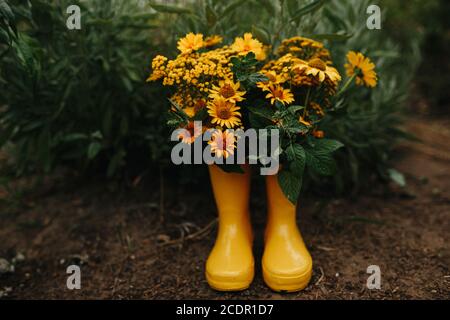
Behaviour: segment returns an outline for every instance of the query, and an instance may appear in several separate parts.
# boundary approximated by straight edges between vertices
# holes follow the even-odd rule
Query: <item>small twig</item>
[[[331,251],[335,251],[337,249],[323,246],[317,246],[317,248],[323,251],[327,251],[327,252]]]
[[[215,219],[212,221],[207,225],[203,228],[194,233],[191,234],[185,237],[184,236],[180,238],[170,241],[161,244],[161,246],[170,246],[177,245],[184,242],[188,240],[198,240],[203,238],[208,235],[217,222],[217,219]]]
[[[322,267],[319,267],[321,274],[320,278],[319,278],[315,284],[316,286],[320,284],[319,283],[323,280],[324,276],[324,273]]]

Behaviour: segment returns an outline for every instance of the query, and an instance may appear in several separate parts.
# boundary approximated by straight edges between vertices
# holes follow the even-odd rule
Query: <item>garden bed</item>
[[[427,144],[405,144],[399,147],[396,168],[405,173],[408,185],[405,189],[393,186],[387,191],[381,187],[372,187],[370,192],[356,199],[338,199],[322,202],[320,198],[309,197],[301,201],[299,223],[314,260],[314,274],[310,285],[303,292],[287,295],[272,292],[263,283],[259,263],[263,247],[261,240],[264,226],[264,201],[257,195],[252,200],[253,223],[257,232],[255,246],[257,266],[255,279],[250,289],[240,293],[218,293],[208,287],[203,274],[205,260],[213,244],[215,231],[215,211],[212,195],[195,193],[191,190],[166,189],[165,222],[160,223],[159,196],[159,184],[141,186],[121,194],[108,192],[102,183],[77,183],[54,179],[24,197],[16,209],[4,203],[0,211],[0,257],[11,261],[16,257],[14,272],[0,275],[0,295],[8,299],[28,298],[33,299],[251,299],[447,299],[450,294],[450,280],[448,246],[448,236],[450,212],[450,168],[448,146],[450,135],[448,120],[409,120],[409,128]],[[81,265],[82,279],[81,290],[70,291],[66,287],[66,267],[71,264]],[[382,276],[381,290],[366,289],[367,266],[380,265]],[[253,194],[263,194],[262,186],[255,186]]]

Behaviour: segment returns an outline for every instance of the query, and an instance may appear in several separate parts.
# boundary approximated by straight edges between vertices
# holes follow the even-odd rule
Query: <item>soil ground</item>
[[[218,293],[208,287],[203,274],[205,260],[214,242],[216,228],[214,204],[210,193],[199,195],[187,190],[173,190],[167,195],[164,213],[165,223],[159,221],[159,186],[134,190],[122,194],[112,193],[102,184],[90,183],[81,187],[79,183],[64,181],[48,181],[46,186],[27,194],[15,210],[11,209],[11,203],[0,207],[0,257],[14,264],[14,271],[0,275],[0,297],[10,299],[293,299],[448,299],[450,295],[449,249],[450,193],[449,120],[436,119],[423,122],[411,119],[409,126],[412,132],[426,143],[406,143],[397,149],[400,156],[395,167],[406,175],[407,187],[390,186],[389,190],[377,187],[357,198],[332,199],[326,202],[317,198],[301,199],[298,222],[314,260],[314,274],[310,285],[302,292],[290,294],[274,293],[264,285],[258,263],[254,282],[248,290],[238,293]],[[264,248],[260,237],[264,227],[264,203],[262,195],[255,195],[252,204],[253,223],[256,231],[255,254],[259,262]],[[68,290],[66,286],[66,267],[72,264],[80,264],[82,273],[82,290]],[[382,281],[380,290],[369,290],[366,286],[368,265],[378,265],[381,269]],[[256,186],[254,192],[262,194],[262,186]]]

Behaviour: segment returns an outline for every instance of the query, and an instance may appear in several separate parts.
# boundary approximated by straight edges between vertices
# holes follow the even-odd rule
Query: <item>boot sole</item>
[[[211,288],[217,291],[225,292],[232,291],[242,291],[248,289],[253,280],[253,276],[251,276],[250,280],[240,281],[220,279],[221,280],[214,279],[214,276],[209,275],[206,271],[205,273],[206,279],[208,283]]]
[[[263,264],[262,268],[263,274],[263,278],[267,286],[272,290],[278,292],[297,292],[302,290],[306,288],[310,281],[312,276],[312,268],[302,274],[298,275],[289,276],[281,275],[268,271]]]

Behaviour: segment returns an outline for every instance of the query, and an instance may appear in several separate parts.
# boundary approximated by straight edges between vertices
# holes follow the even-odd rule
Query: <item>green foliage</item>
[[[192,10],[193,14],[180,16],[172,28],[175,34],[182,35],[189,31],[223,35],[230,40],[249,30],[262,42],[276,47],[282,39],[298,35],[309,37],[328,43],[341,74],[346,75],[343,68],[345,56],[348,50],[360,51],[369,56],[376,64],[376,69],[380,80],[375,90],[362,90],[351,98],[346,95],[334,102],[335,106],[320,126],[330,139],[342,142],[346,147],[338,149],[334,158],[311,152],[305,146],[306,158],[306,184],[308,188],[327,189],[331,186],[339,193],[346,193],[350,190],[357,191],[373,173],[383,179],[391,179],[398,182],[397,176],[393,175],[390,161],[393,149],[397,141],[409,136],[399,129],[402,119],[402,112],[411,81],[420,59],[420,33],[403,34],[402,42],[392,37],[390,29],[384,27],[388,22],[383,19],[383,30],[369,30],[366,26],[367,15],[366,10],[370,4],[378,4],[367,0],[290,1],[286,0],[259,1],[255,0],[226,2],[210,0],[205,2],[218,18],[213,24],[208,24],[202,1],[193,1]],[[304,130],[293,117],[286,113],[276,115],[285,121],[284,134],[293,134]],[[268,125],[273,114],[264,114],[254,107],[250,115],[250,123],[254,126]],[[293,175],[289,172],[280,179],[281,185],[289,186],[295,184],[287,181]],[[383,1],[383,18],[392,7],[399,5],[391,2],[385,5]],[[331,178],[324,178],[317,174],[333,175]],[[292,194],[297,192],[294,187]]]
[[[365,184],[367,177],[372,174],[402,182],[399,174],[392,170],[389,162],[395,142],[406,135],[399,130],[400,114],[411,78],[420,58],[417,33],[411,31],[410,38],[392,39],[389,28],[378,31],[368,30],[365,25],[366,7],[373,2],[366,0],[194,0],[184,4],[165,5],[160,1],[150,1],[142,8],[137,0],[121,1],[92,0],[88,1],[0,0],[0,107],[0,143],[14,146],[18,174],[32,171],[49,172],[58,165],[68,165],[79,170],[94,168],[109,176],[117,175],[124,169],[143,170],[150,162],[168,162],[169,143],[166,121],[177,127],[187,119],[181,112],[174,113],[167,119],[166,90],[158,85],[145,86],[148,63],[157,52],[173,56],[177,54],[175,42],[189,31],[223,35],[228,41],[249,31],[265,44],[277,47],[282,39],[297,35],[312,37],[333,44],[333,57],[344,57],[347,49],[360,50],[376,62],[380,80],[378,87],[374,91],[363,90],[354,98],[343,95],[322,125],[328,140],[309,139],[298,144],[288,137],[305,130],[296,116],[303,106],[292,106],[285,112],[268,113],[257,108],[251,109],[249,122],[269,128],[274,117],[285,123],[282,134],[288,138],[282,146],[286,163],[279,177],[280,184],[294,202],[303,182],[307,188],[327,189],[331,186],[341,193],[357,189]],[[67,16],[65,10],[69,4],[79,4],[83,10],[82,31],[68,31],[65,25]],[[248,87],[261,80],[260,75],[252,71],[252,62],[250,58],[235,64],[235,72]],[[388,9],[395,7],[392,1],[386,0]],[[338,67],[344,64],[342,59],[335,62]]]
[[[240,57],[232,57],[230,61],[233,64],[232,69],[233,73],[235,76],[236,80],[240,82],[246,90],[256,86],[256,83],[263,81],[268,81],[267,77],[260,73],[256,71],[256,67],[260,64],[255,57],[255,53],[249,53],[244,57],[238,58]]]
[[[161,110],[165,101],[158,99],[163,92],[159,87],[149,91],[145,84],[146,69],[152,53],[148,51],[157,46],[164,47],[164,42],[156,37],[154,31],[158,16],[148,9],[142,10],[136,1],[107,1],[95,0],[87,2],[30,0],[26,1],[10,1],[12,11],[8,10],[7,4],[3,0],[0,4],[2,19],[1,30],[13,37],[15,28],[11,23],[11,12],[17,17],[18,35],[11,40],[11,45],[3,41],[1,47],[7,50],[0,63],[0,103],[6,105],[1,111],[0,141],[15,144],[18,174],[31,170],[48,173],[57,165],[64,164],[79,169],[97,169],[110,176],[120,173],[124,166],[135,163],[141,155],[143,161],[159,161],[162,157],[166,136],[162,125],[151,125],[164,122]],[[70,3],[81,5],[82,17],[82,30],[71,30],[66,29],[66,9]]]

